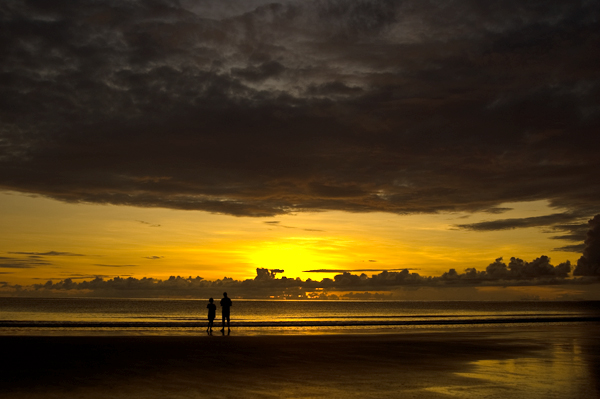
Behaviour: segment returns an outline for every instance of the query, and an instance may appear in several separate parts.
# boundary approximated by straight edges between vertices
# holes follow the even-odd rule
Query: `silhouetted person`
[[[213,298],[209,298],[209,304],[207,305],[208,311],[208,323],[207,332],[212,333],[212,329],[214,320],[216,316],[216,305],[212,302],[214,302]]]
[[[223,292],[223,297],[220,301],[220,305],[222,309],[222,327],[221,331],[224,332],[225,328],[225,320],[227,320],[227,327],[229,332],[230,330],[230,307],[232,306],[232,302],[230,298],[229,299],[226,292]]]

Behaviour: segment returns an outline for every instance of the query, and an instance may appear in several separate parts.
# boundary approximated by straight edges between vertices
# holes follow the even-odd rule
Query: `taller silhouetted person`
[[[227,321],[227,327],[229,332],[230,330],[230,307],[232,306],[232,302],[230,298],[229,299],[226,292],[223,292],[223,297],[220,301],[220,305],[222,309],[222,327],[221,331],[224,332],[225,328],[225,321]]]

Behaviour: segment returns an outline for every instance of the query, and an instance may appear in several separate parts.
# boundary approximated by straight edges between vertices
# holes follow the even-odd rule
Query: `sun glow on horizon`
[[[166,279],[170,276],[199,276],[209,280],[221,279],[225,276],[239,280],[255,278],[255,268],[284,269],[278,277],[320,279],[333,276],[337,273],[303,273],[303,271],[321,269],[340,270],[371,269],[368,275],[383,269],[412,268],[422,276],[439,275],[453,268],[460,272],[471,266],[483,271],[495,258],[515,256],[530,261],[543,254],[551,256],[553,264],[578,258],[571,253],[550,250],[562,244],[545,231],[537,228],[483,232],[455,229],[456,224],[465,223],[465,217],[471,223],[495,219],[541,216],[555,212],[545,202],[506,204],[512,210],[494,218],[487,213],[423,215],[398,215],[379,213],[350,214],[338,211],[279,216],[272,218],[239,218],[202,212],[89,204],[69,204],[42,197],[32,197],[17,193],[1,193],[0,207],[4,212],[0,225],[0,242],[4,243],[1,254],[0,279],[9,283],[28,284],[66,279],[92,279],[96,276],[147,277]]]
[[[337,267],[342,263],[348,262],[347,256],[340,252],[330,244],[311,239],[292,240],[291,239],[276,242],[272,241],[259,243],[256,248],[248,251],[248,258],[250,263],[258,268],[277,269],[282,269],[286,272],[283,275],[294,278],[308,274],[302,272],[308,269],[330,268]]]

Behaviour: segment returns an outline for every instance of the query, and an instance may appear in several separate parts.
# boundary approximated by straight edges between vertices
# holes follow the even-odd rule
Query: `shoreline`
[[[549,328],[594,329],[600,330],[600,321],[597,317],[567,318],[563,320],[503,322],[496,321],[480,323],[450,321],[438,323],[425,322],[421,323],[339,324],[270,324],[246,325],[232,324],[231,329],[233,336],[297,336],[308,335],[312,336],[325,335],[399,335],[422,334],[441,332],[450,333],[467,333],[477,332],[489,334],[499,331],[524,331]],[[4,337],[86,336],[95,337],[107,336],[120,337],[133,336],[137,337],[148,336],[196,337],[208,335],[206,331],[206,323],[63,323],[0,323],[0,340]],[[213,329],[212,336],[221,336],[221,326],[219,322]]]
[[[600,316],[563,316],[541,317],[522,316],[518,317],[512,316],[489,318],[474,317],[466,318],[448,318],[448,316],[416,316],[428,320],[407,320],[349,321],[276,321],[263,322],[259,321],[251,321],[233,322],[232,326],[245,328],[250,327],[329,327],[410,326],[484,325],[491,324],[512,324],[590,322],[600,322]],[[111,321],[92,322],[88,321],[36,321],[0,320],[0,328],[50,328],[54,327],[77,328],[94,328],[113,327],[117,328],[148,327],[199,328],[208,323],[204,321],[186,322],[163,322],[155,321],[139,322],[123,321],[119,322]],[[398,318],[410,319],[410,316],[399,316]]]
[[[538,326],[534,328],[506,328],[418,331],[399,333],[359,334],[237,335],[234,329],[232,335],[162,336],[0,336],[0,342],[9,352],[3,358],[3,385],[0,390],[4,398],[99,398],[103,397],[184,398],[196,397],[209,398],[244,397],[252,398],[297,397],[334,397],[365,398],[392,397],[447,398],[449,393],[471,393],[461,397],[520,398],[590,398],[600,396],[600,390],[597,386],[600,354],[599,334],[594,326]],[[515,378],[527,378],[517,385],[501,380],[513,367],[519,370]],[[550,373],[558,364],[565,372],[555,375]]]

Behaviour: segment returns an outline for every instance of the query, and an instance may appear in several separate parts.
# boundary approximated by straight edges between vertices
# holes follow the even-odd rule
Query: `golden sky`
[[[600,277],[600,243],[590,239],[589,229],[600,230],[600,180],[598,162],[600,119],[600,55],[596,32],[598,8],[595,2],[507,3],[458,1],[447,7],[423,1],[286,1],[276,5],[268,0],[132,2],[6,2],[0,101],[0,280],[0,288],[18,290],[10,285],[119,276],[166,278],[170,276],[251,279],[259,268],[286,270],[279,277],[322,280],[336,274],[307,272],[320,269],[372,274],[385,270],[407,269],[422,276],[443,276],[420,284],[454,284],[461,272],[468,286],[474,275],[480,284],[541,284],[573,277],[564,261],[571,260],[583,285]],[[496,264],[495,273],[463,273],[468,267],[482,271],[499,257],[518,257],[530,263]],[[404,272],[380,280],[381,286],[406,284]]]
[[[124,276],[164,278],[174,275],[219,279],[225,276],[240,279],[254,278],[256,268],[284,269],[283,276],[318,279],[332,277],[336,273],[302,273],[308,270],[323,269],[354,270],[413,269],[422,276],[439,275],[451,268],[461,272],[470,267],[482,270],[499,256],[508,260],[512,255],[529,261],[544,254],[550,256],[554,265],[566,260],[577,261],[578,254],[552,250],[569,242],[549,238],[554,235],[540,227],[490,231],[474,231],[459,229],[455,225],[499,219],[542,216],[554,212],[544,201],[504,204],[510,210],[500,215],[485,213],[444,213],[429,215],[398,215],[386,213],[310,212],[267,218],[236,217],[205,212],[90,204],[71,204],[45,198],[7,192],[0,194],[0,238],[5,267],[17,259],[23,262],[20,268],[3,267],[1,280],[22,284],[38,283],[42,280],[103,276]],[[28,263],[28,260],[43,260],[46,264]]]

